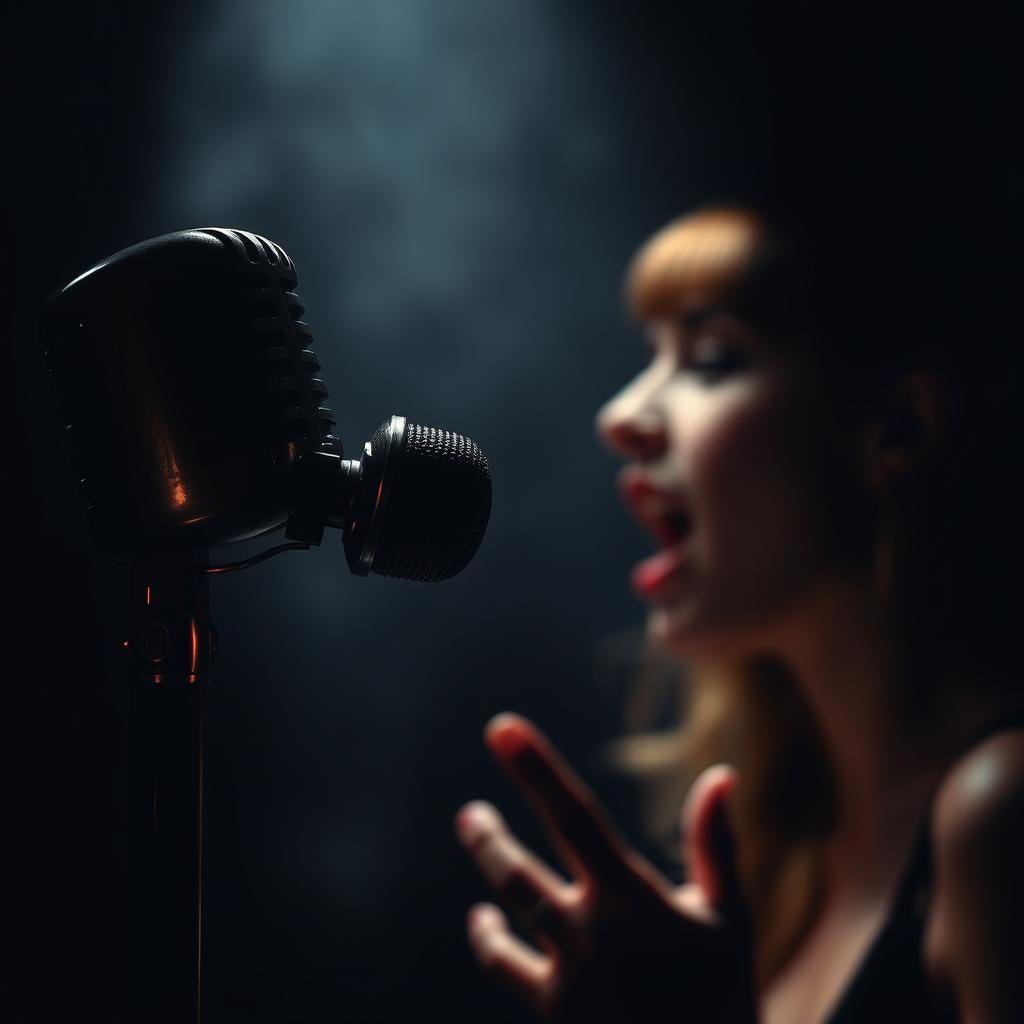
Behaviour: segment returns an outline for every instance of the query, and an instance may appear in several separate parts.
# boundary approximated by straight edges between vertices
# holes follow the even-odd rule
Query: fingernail
[[[495,914],[496,909],[492,904],[480,903],[471,907],[467,914],[467,924],[470,931],[475,933],[494,925],[500,918]]]
[[[474,801],[461,808],[456,817],[456,827],[457,835],[461,842],[468,846],[474,845],[487,828],[491,817],[488,806],[483,801]]]
[[[487,726],[486,733],[488,741],[498,754],[507,758],[515,758],[528,749],[529,745],[527,740],[522,731],[516,723],[514,718],[499,715]]]

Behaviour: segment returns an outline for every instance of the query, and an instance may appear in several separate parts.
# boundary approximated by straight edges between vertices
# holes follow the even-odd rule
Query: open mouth
[[[692,521],[687,513],[679,511],[664,513],[648,523],[650,528],[657,538],[662,547],[674,547],[686,538],[691,531]]]
[[[677,575],[687,558],[693,523],[685,497],[680,490],[660,487],[647,477],[644,470],[636,466],[628,466],[620,475],[619,486],[625,502],[635,518],[656,537],[660,549],[633,569],[632,582],[635,591],[645,597],[655,598],[666,595],[671,582]]]

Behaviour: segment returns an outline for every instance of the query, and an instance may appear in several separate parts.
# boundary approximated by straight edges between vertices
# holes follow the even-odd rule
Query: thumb
[[[736,842],[729,816],[729,800],[737,781],[737,773],[730,766],[719,764],[708,768],[699,775],[687,796],[682,815],[683,852],[691,880],[701,888],[708,903],[730,924],[745,929],[747,924],[747,908],[737,862]]]

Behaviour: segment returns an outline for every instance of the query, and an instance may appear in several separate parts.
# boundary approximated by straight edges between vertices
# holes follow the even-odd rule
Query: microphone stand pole
[[[201,567],[208,561],[205,547],[189,547],[132,559],[129,636],[124,640],[130,686],[131,806],[135,901],[134,994],[140,1008],[138,1019],[150,1024],[200,1024],[202,995],[204,786],[204,753],[207,697],[215,640],[209,606],[209,579]]]

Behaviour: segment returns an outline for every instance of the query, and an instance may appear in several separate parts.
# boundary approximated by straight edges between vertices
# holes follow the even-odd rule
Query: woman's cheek
[[[802,456],[807,440],[791,406],[780,401],[780,396],[767,389],[738,391],[723,397],[713,415],[709,415],[691,449],[690,475],[696,504],[695,521],[705,523],[703,554],[707,568],[754,591],[758,591],[783,569],[788,576],[809,553],[808,542],[817,529],[813,507],[815,489],[813,468]]]
[[[748,500],[757,496],[757,478],[776,467],[784,453],[780,444],[779,417],[774,414],[771,399],[750,388],[736,388],[729,393],[719,394],[694,410],[691,426],[689,443],[683,438],[683,451],[690,453],[687,477],[696,493],[716,503],[742,496]]]

